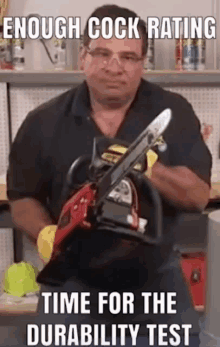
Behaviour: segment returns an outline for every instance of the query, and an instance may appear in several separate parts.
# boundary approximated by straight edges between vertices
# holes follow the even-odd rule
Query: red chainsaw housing
[[[182,255],[180,263],[181,267],[188,289],[190,293],[193,305],[196,311],[203,311],[205,306],[205,291],[206,269],[206,257],[204,253],[191,253]]]
[[[88,183],[81,189],[74,194],[65,204],[61,212],[59,219],[53,247],[53,254],[60,250],[60,246],[62,243],[76,227],[90,228],[91,224],[87,221],[88,213],[90,207],[94,206],[96,194],[96,186],[92,183]]]

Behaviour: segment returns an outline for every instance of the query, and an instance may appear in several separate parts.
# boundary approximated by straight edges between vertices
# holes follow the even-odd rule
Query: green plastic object
[[[27,294],[27,293],[39,291],[39,286],[36,281],[36,276],[37,272],[35,268],[30,264],[26,262],[21,262],[19,263],[15,263],[13,264],[6,270],[4,278],[4,291],[9,294],[16,296],[21,297]]]

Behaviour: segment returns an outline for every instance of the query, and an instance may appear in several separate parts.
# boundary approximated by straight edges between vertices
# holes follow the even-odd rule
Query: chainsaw
[[[74,241],[79,233],[89,240],[95,231],[98,235],[98,241],[102,240],[103,232],[108,235],[117,234],[118,239],[127,240],[128,244],[137,243],[155,245],[160,244],[162,237],[162,206],[159,194],[143,174],[146,170],[147,166],[146,152],[153,147],[158,139],[168,127],[172,117],[170,109],[165,109],[148,126],[129,147],[124,142],[115,139],[99,138],[94,139],[92,158],[83,156],[74,161],[68,172],[62,194],[63,206],[59,219],[54,241],[52,254],[49,262],[39,274],[37,279],[39,283],[58,285],[71,276],[71,263],[69,255],[74,253]],[[142,193],[148,192],[155,207],[154,216],[155,232],[151,233],[147,232],[148,219],[141,217],[139,212],[140,208],[137,186]],[[65,274],[60,269],[60,263],[65,264]]]

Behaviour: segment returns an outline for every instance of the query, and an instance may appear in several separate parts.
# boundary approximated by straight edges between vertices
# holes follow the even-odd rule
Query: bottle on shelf
[[[148,71],[155,70],[155,42],[154,38],[148,38],[148,45],[147,52],[144,64],[144,69]]]
[[[195,59],[195,70],[199,71],[203,71],[205,70],[206,52],[206,41],[204,38],[200,39],[196,38],[198,39],[195,39]]]
[[[64,39],[54,39],[54,62],[55,70],[65,70],[66,68],[66,40]]]
[[[200,39],[198,38],[194,38],[196,39],[184,39],[183,42],[183,70],[190,71],[201,71],[205,70],[205,64],[206,46],[206,42],[204,38]]]
[[[12,40],[13,46],[13,66],[15,70],[19,70],[20,71],[24,70],[25,66],[24,46],[25,44],[25,43],[23,39],[14,39]]]
[[[188,38],[190,39],[184,39],[183,42],[183,70],[187,71],[191,71],[195,70],[195,64],[196,50],[195,39]]]
[[[0,25],[0,69],[13,69],[12,56],[12,39],[7,39],[3,38],[3,25]]]
[[[180,71],[184,70],[183,69],[183,38],[181,34],[180,37],[181,38],[176,39],[175,42],[175,70]]]

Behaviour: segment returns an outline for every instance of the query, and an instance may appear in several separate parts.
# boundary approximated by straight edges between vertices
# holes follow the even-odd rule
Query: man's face
[[[142,40],[143,39],[118,39],[114,38],[106,40],[101,37],[99,39],[90,41],[88,49],[84,48],[82,55],[82,69],[83,69],[90,89],[96,96],[100,102],[107,100],[126,102],[129,98],[134,96],[140,83],[143,72]]]

